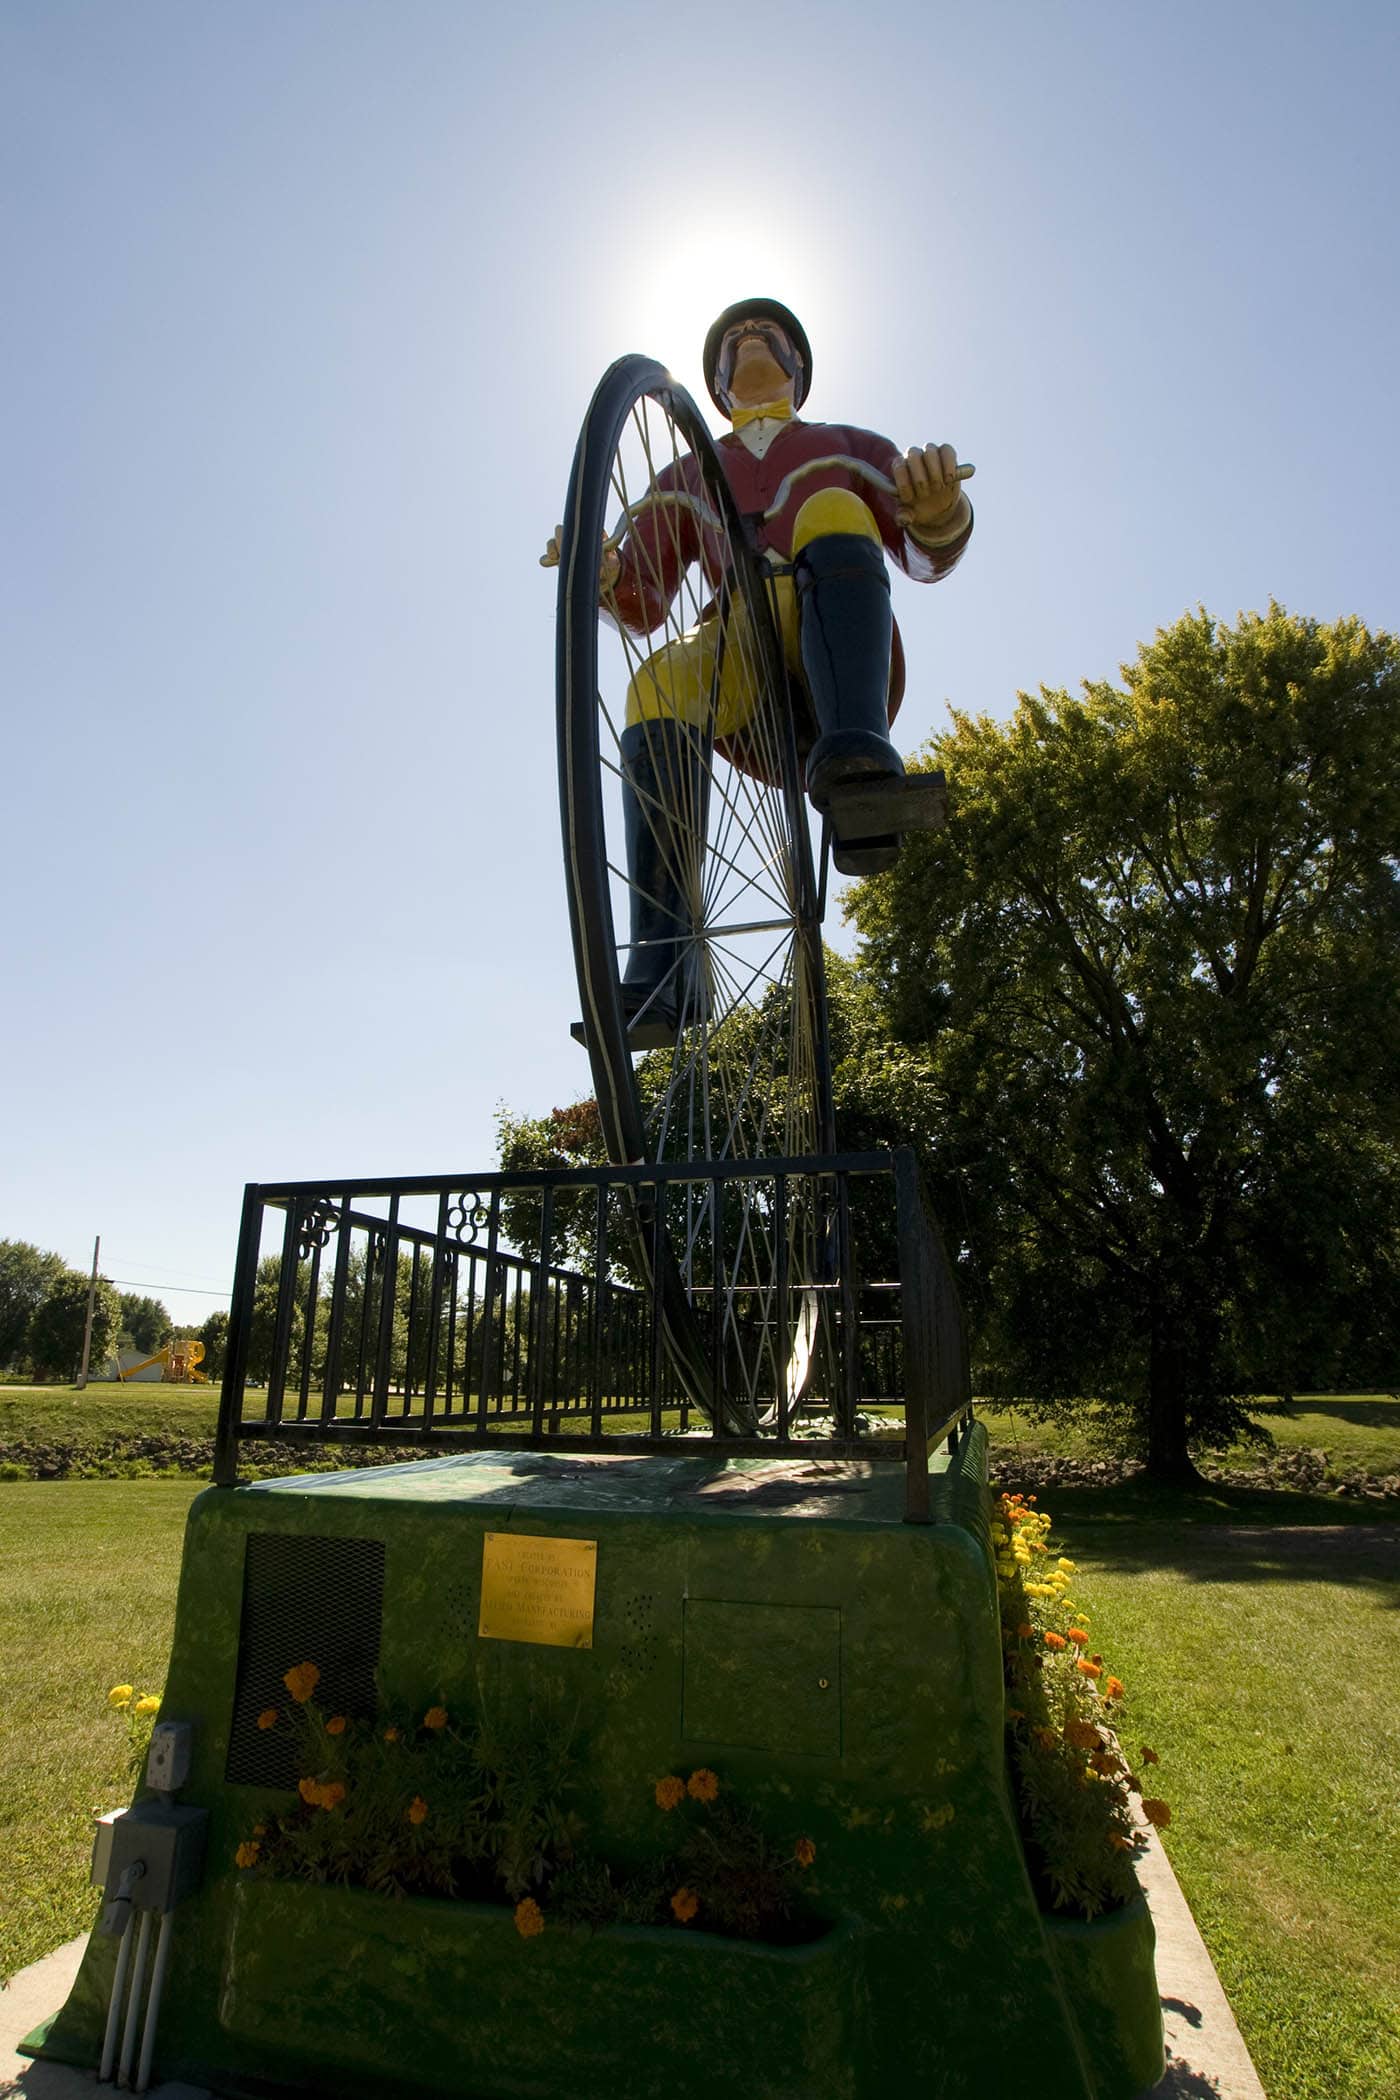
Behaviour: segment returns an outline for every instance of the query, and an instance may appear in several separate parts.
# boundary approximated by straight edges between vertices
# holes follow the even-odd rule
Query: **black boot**
[[[628,726],[620,740],[625,840],[629,881],[629,956],[620,991],[632,1049],[644,1050],[672,1045],[680,1031],[709,1017],[709,998],[700,944],[695,938],[690,900],[698,894],[710,775],[705,741],[696,730],[671,718]]]
[[[903,777],[904,766],[888,735],[888,700],[892,627],[888,577],[881,547],[861,535],[830,534],[809,542],[797,559],[794,570],[799,601],[802,662],[820,733],[807,761],[806,786],[814,806],[825,814],[840,788],[865,780]],[[838,842],[836,864],[843,872],[870,873],[890,865],[898,849],[894,836]]]

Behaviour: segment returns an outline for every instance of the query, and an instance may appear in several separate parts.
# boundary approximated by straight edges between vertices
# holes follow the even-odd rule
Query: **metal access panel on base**
[[[1150,1918],[1139,1904],[1099,1927],[1062,1927],[1040,1917],[1027,1875],[1005,1773],[1002,1667],[981,1428],[933,1462],[931,1524],[906,1524],[901,1468],[854,1462],[488,1452],[206,1491],[191,1508],[164,1715],[196,1725],[195,1761],[183,1798],[211,1812],[204,1885],[177,1913],[155,2070],[233,2093],[396,2094],[551,2100],[889,2100],[962,2100],[1019,2089],[1031,2067],[1040,2100],[1128,2100],[1162,2073]],[[261,1809],[279,1809],[296,1780],[277,1732],[256,1729],[259,1707],[282,1700],[281,1672],[315,1659],[325,1706],[364,1710],[377,1676],[389,1701],[467,1711],[562,1699],[577,1717],[588,1846],[607,1857],[638,1858],[657,1842],[654,1782],[709,1765],[776,1832],[799,1829],[816,1844],[809,1893],[831,1928],[809,1944],[777,1948],[676,1928],[552,1929],[522,1940],[506,1907],[265,1880],[237,1871],[234,1853]],[[493,1554],[532,1561],[531,1539],[573,1542],[560,1567],[593,1569],[588,1615],[579,1574],[560,1643],[481,1636],[482,1572]],[[42,2042],[43,2055],[95,2064],[111,1981],[112,1943],[94,1936],[71,1997]]]

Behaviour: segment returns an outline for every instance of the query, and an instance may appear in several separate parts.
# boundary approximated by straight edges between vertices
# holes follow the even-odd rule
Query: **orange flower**
[[[267,1827],[265,1823],[257,1823],[253,1828],[253,1838],[260,1839],[267,1834]]]
[[[298,1784],[298,1790],[302,1799],[310,1805],[318,1805],[320,1790],[320,1783],[313,1777],[303,1777]]]
[[[712,1802],[716,1798],[720,1788],[717,1776],[707,1768],[700,1768],[691,1774],[687,1787],[687,1791],[691,1798],[706,1803]]]
[[[1142,1812],[1147,1821],[1158,1829],[1168,1826],[1172,1817],[1169,1806],[1163,1799],[1142,1799],[1141,1806]]]
[[[1034,1628],[1029,1622],[1022,1622],[1016,1629],[1018,1639],[1030,1639],[1034,1637]]]
[[[383,1732],[383,1741],[391,1743],[401,1740],[401,1733],[397,1726],[391,1725]]]
[[[303,1705],[311,1699],[320,1677],[320,1670],[314,1663],[304,1662],[288,1670],[284,1675],[283,1682],[294,1701]]]
[[[447,1726],[448,1716],[446,1709],[440,1705],[435,1705],[428,1710],[424,1716],[422,1725],[427,1729],[435,1732],[443,1730]]]
[[[1120,1761],[1107,1752],[1099,1751],[1089,1759],[1091,1768],[1099,1777],[1108,1778],[1121,1769]]]
[[[260,1847],[256,1842],[246,1841],[238,1846],[235,1855],[235,1861],[238,1868],[245,1869],[252,1867],[256,1862],[259,1855]]]
[[[1047,1631],[1044,1635],[1045,1646],[1055,1651],[1063,1651],[1067,1645],[1066,1639],[1055,1631]]]
[[[421,1796],[415,1796],[406,1812],[407,1819],[415,1826],[421,1825],[429,1813],[428,1804]]]
[[[686,1783],[676,1775],[669,1775],[656,1782],[654,1795],[657,1806],[664,1811],[668,1812],[675,1808],[686,1796]]]
[[[526,1939],[541,1935],[545,1929],[545,1921],[541,1908],[535,1900],[527,1897],[517,1904],[514,1914],[515,1928],[521,1937]]]
[[[278,1717],[278,1709],[274,1707],[269,1707],[264,1709],[259,1713],[256,1724],[259,1730],[264,1731],[272,1729],[276,1724]]]
[[[326,1724],[326,1733],[331,1736],[338,1736],[344,1733],[347,1725],[347,1718],[343,1715],[338,1715],[328,1720]]]
[[[1006,1717],[1008,1721],[1018,1721],[1026,1719],[1023,1710],[1012,1708],[1008,1708],[1006,1712]]]
[[[1124,1682],[1111,1674],[1103,1688],[1104,1697],[1109,1700],[1121,1697],[1124,1693],[1126,1688]]]
[[[335,1781],[322,1787],[320,1805],[327,1810],[334,1810],[346,1796],[346,1787],[343,1782]]]
[[[1144,1745],[1141,1749],[1141,1760],[1146,1765],[1157,1764],[1161,1762],[1157,1753],[1149,1747]]]
[[[1093,1679],[1100,1677],[1102,1673],[1102,1666],[1098,1663],[1081,1657],[1077,1662],[1076,1667],[1078,1671]]]
[[[1064,1737],[1073,1747],[1084,1750],[1095,1750],[1101,1747],[1100,1739],[1097,1729],[1090,1723],[1077,1719],[1071,1719],[1064,1724]]]
[[[795,1857],[797,1862],[801,1867],[806,1868],[812,1864],[816,1855],[815,1843],[809,1838],[803,1837],[798,1839],[795,1848]]]
[[[681,1886],[670,1899],[670,1906],[678,1922],[687,1923],[696,1915],[699,1907],[698,1898],[689,1887]]]
[[[1082,1647],[1086,1645],[1089,1635],[1085,1629],[1072,1625],[1068,1630],[1068,1639],[1077,1646]]]

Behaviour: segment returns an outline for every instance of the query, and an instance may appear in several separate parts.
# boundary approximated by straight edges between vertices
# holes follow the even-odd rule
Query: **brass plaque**
[[[592,1647],[597,1541],[546,1537],[520,1533],[487,1533],[484,1537],[479,1634],[483,1638],[578,1648]]]

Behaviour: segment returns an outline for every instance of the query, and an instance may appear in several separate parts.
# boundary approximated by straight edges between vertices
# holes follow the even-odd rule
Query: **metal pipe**
[[[117,2076],[118,2086],[128,2086],[134,2053],[150,1935],[152,1912],[144,1909],[141,1913],[130,1987]]]
[[[102,2053],[98,2075],[98,2082],[107,2082],[111,2078],[115,2059],[120,2008],[127,1972],[131,1947],[131,1916],[129,1912],[120,1939],[110,1998]]]
[[[167,1911],[162,1917],[157,1943],[135,2086],[136,2092],[143,2093],[147,2090],[151,2073],[157,2026],[168,1964],[173,1913]]]

